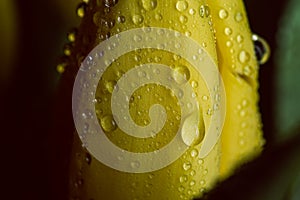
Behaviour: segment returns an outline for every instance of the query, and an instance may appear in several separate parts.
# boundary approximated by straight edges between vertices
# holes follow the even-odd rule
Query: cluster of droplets
[[[199,191],[202,195],[205,192],[206,188],[206,182],[205,178],[209,171],[205,168],[204,164],[204,160],[198,157],[199,156],[199,152],[197,148],[192,148],[187,151],[183,156],[184,162],[182,165],[182,171],[183,173],[179,176],[178,181],[179,181],[179,185],[177,189],[180,194],[180,196],[179,194],[180,199],[189,199],[194,196],[199,194]],[[197,161],[197,167],[194,167],[192,163],[196,163],[194,162]],[[201,177],[201,179],[200,180],[196,177]]]

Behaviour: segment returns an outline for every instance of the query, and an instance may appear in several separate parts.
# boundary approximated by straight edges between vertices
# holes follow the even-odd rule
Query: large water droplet
[[[114,119],[112,115],[105,115],[105,116],[101,118],[100,122],[102,129],[106,132],[110,132],[114,131],[117,127],[116,122],[115,123]]]
[[[144,9],[148,11],[153,10],[157,7],[157,0],[141,0],[141,4]]]
[[[255,34],[253,34],[252,37],[252,39],[254,43],[256,58],[259,64],[261,64],[261,65],[267,62],[269,58],[271,53],[270,48],[268,44],[264,39],[259,36]]]
[[[175,81],[179,84],[182,84],[187,82],[190,78],[190,73],[189,69],[185,66],[184,65],[180,65],[176,67],[175,68],[173,72],[173,77]]]
[[[188,7],[188,3],[184,0],[179,0],[176,4],[176,9],[181,12],[187,9]]]
[[[226,19],[228,17],[228,13],[225,9],[221,9],[219,12],[219,17],[222,19]]]

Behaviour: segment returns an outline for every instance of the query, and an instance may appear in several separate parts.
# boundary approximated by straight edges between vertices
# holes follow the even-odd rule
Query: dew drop
[[[188,178],[186,175],[184,175],[179,178],[179,179],[181,183],[187,182]]]
[[[201,180],[200,183],[202,185],[206,184],[205,183],[205,180]]]
[[[191,169],[192,166],[190,162],[187,162],[183,164],[183,168],[185,171],[189,171],[187,170]]]
[[[243,68],[243,73],[244,75],[249,76],[252,74],[253,70],[251,66],[248,65]]]
[[[135,169],[139,168],[140,166],[140,162],[138,161],[134,161],[130,163],[131,167]]]
[[[67,35],[68,40],[71,42],[75,42],[76,37],[77,33],[77,29],[72,29]]]
[[[228,17],[228,13],[225,9],[221,9],[219,12],[219,17],[222,19],[226,19]]]
[[[106,132],[110,132],[114,131],[117,127],[116,122],[114,120],[112,115],[106,115],[102,118],[101,118],[100,122],[102,129]]]
[[[239,57],[238,57],[240,62],[243,64],[243,63],[247,63],[250,59],[250,57],[249,53],[243,50],[239,53]]]
[[[125,16],[121,15],[117,17],[117,22],[120,23],[124,23],[126,20]]]
[[[181,185],[178,189],[179,192],[183,192],[185,188],[182,186]]]
[[[203,17],[208,17],[210,14],[210,8],[209,7],[205,5],[201,5],[200,8],[200,17],[205,18]]]
[[[237,14],[236,12],[235,19],[237,22],[241,22],[243,20],[243,16],[239,11]]]
[[[196,182],[194,181],[196,180],[192,180],[190,183],[190,186],[194,186]]]
[[[143,16],[141,15],[135,14],[137,15],[133,15],[132,20],[135,25],[137,25],[141,24],[144,20]]]
[[[92,160],[91,155],[88,153],[86,153],[85,160],[88,165],[90,165]]]
[[[226,44],[227,47],[232,47],[232,42],[231,41],[227,41]]]
[[[188,19],[185,15],[181,15],[179,18],[180,22],[184,24],[185,23],[189,20]]]
[[[85,2],[81,2],[83,3],[80,3],[77,7],[76,12],[78,17],[79,16],[81,18],[83,18],[87,9],[87,4]]]
[[[115,6],[118,2],[118,0],[104,0],[104,5],[107,7],[111,7]]]
[[[193,169],[190,173],[191,176],[195,176],[196,175],[196,171],[194,170]]]
[[[194,79],[191,83],[191,85],[193,88],[197,88],[198,86],[198,82],[195,80]]]
[[[267,62],[269,58],[271,53],[270,48],[268,44],[264,39],[259,36],[255,34],[253,34],[252,37],[253,43],[254,41],[255,52],[256,58],[259,64],[261,65]]]
[[[184,0],[180,0],[178,1],[177,1],[176,5],[176,9],[181,12],[187,9],[188,7],[188,3]]]
[[[232,29],[228,27],[227,26],[224,30],[225,35],[229,35],[228,36],[232,34]]]
[[[184,65],[180,65],[176,67],[175,68],[172,75],[173,75],[174,80],[179,84],[182,84],[187,82],[190,78],[190,73],[189,69],[185,66]]]
[[[147,11],[154,10],[157,6],[157,0],[141,0],[141,4],[143,8]]]
[[[236,39],[238,43],[242,43],[243,41],[244,40],[242,35],[237,35]]]
[[[193,149],[190,154],[192,154],[190,155],[194,158],[198,156],[198,150],[197,149]]]
[[[195,15],[196,11],[195,9],[191,8],[189,11],[190,16],[191,15]]]
[[[106,82],[105,86],[106,90],[110,93],[112,93],[115,88],[116,84],[116,81],[109,81],[107,82]]]
[[[57,65],[56,69],[58,73],[62,74],[65,70],[66,64],[65,63],[61,63]]]

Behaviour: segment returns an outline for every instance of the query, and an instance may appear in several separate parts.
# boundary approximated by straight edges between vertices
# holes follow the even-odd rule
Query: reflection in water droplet
[[[141,4],[144,9],[148,11],[153,10],[157,7],[157,0],[141,0]]]
[[[176,9],[181,12],[187,9],[188,7],[188,3],[184,0],[179,0],[176,4]]]
[[[100,122],[102,129],[106,132],[110,132],[114,131],[117,127],[116,122],[114,120],[112,115],[105,115],[105,116],[101,118]]]
[[[227,41],[226,44],[227,47],[231,47],[232,46],[232,42],[231,41]]]
[[[228,13],[225,9],[221,9],[219,12],[219,17],[222,19],[226,19],[228,17]]]
[[[144,20],[143,16],[141,15],[135,14],[137,15],[133,15],[132,20],[135,25],[137,25],[141,24]]]
[[[250,76],[252,74],[253,70],[251,66],[248,65],[243,68],[243,72],[246,76]]]
[[[92,160],[91,155],[88,153],[86,153],[85,160],[88,165],[90,165]]]
[[[209,7],[205,5],[201,5],[200,8],[200,12],[199,10],[200,14],[200,17],[205,18],[203,17],[208,17],[210,14],[210,8]]]
[[[252,37],[252,39],[254,43],[256,58],[259,64],[261,64],[261,65],[267,62],[269,58],[271,53],[270,48],[268,44],[264,39],[259,36],[255,34],[253,34]]]
[[[190,78],[190,73],[189,69],[185,66],[184,65],[180,65],[176,67],[175,68],[172,75],[173,75],[174,80],[179,84],[182,84],[187,82]]]

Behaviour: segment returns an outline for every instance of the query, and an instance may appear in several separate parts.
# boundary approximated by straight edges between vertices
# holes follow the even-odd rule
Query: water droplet
[[[71,50],[72,46],[70,44],[66,44],[65,46],[64,44],[64,53],[66,56],[70,56],[71,54]]]
[[[250,60],[250,56],[249,53],[243,50],[239,53],[239,57],[238,57],[240,62],[243,64],[244,63],[248,62]]]
[[[137,25],[141,24],[144,20],[143,16],[141,15],[135,14],[137,15],[133,15],[132,20],[135,25]]]
[[[243,107],[247,107],[249,103],[248,100],[244,99],[242,102]]]
[[[72,29],[69,33],[68,31],[67,37],[70,42],[75,42],[76,36],[78,31],[76,30],[78,29]]]
[[[110,132],[114,131],[117,127],[116,122],[115,123],[114,119],[112,115],[106,115],[102,118],[101,118],[100,122],[102,129],[106,132]]]
[[[183,164],[183,169],[186,171],[188,171],[190,168],[191,170],[192,164],[189,162],[187,162]]]
[[[65,70],[66,64],[65,63],[61,63],[57,65],[56,69],[58,73],[62,74]]]
[[[186,36],[190,37],[191,36],[191,32],[190,31],[186,31],[185,34]]]
[[[81,18],[83,18],[87,9],[87,4],[85,2],[81,2],[83,3],[80,3],[77,7],[76,12],[78,17],[79,16]]]
[[[196,171],[194,170],[193,169],[190,173],[191,176],[195,176],[196,175]]]
[[[105,86],[106,90],[110,93],[112,93],[115,88],[116,84],[117,84],[116,81],[110,81],[106,82]]]
[[[196,180],[192,180],[190,183],[190,186],[194,186],[196,182],[194,181]]]
[[[190,78],[190,73],[189,69],[185,66],[184,65],[180,65],[176,67],[175,68],[173,72],[173,77],[175,81],[179,84],[182,84],[187,82]]]
[[[195,15],[196,11],[195,9],[191,8],[189,11],[190,16],[191,15]]]
[[[191,83],[191,85],[193,88],[197,88],[198,86],[198,82],[195,80],[194,79]]]
[[[181,12],[187,9],[188,7],[188,3],[184,0],[179,0],[176,4],[176,9]]]
[[[201,5],[200,8],[200,17],[205,18],[203,17],[208,17],[210,14],[210,8],[209,7],[205,5]]]
[[[157,7],[157,0],[141,0],[141,4],[144,9],[148,11],[153,10]]]
[[[178,189],[179,192],[183,192],[185,188],[182,186],[181,185]]]
[[[188,19],[185,15],[181,15],[179,18],[179,19],[181,23],[185,23],[189,20]]]
[[[88,153],[86,153],[85,160],[88,165],[90,165],[92,160],[91,155]]]
[[[138,161],[134,161],[130,163],[131,167],[135,169],[139,168],[140,166],[140,162]]]
[[[256,58],[259,64],[261,65],[267,62],[269,58],[271,53],[270,48],[268,44],[264,39],[259,36],[255,34],[253,34],[252,37],[253,43],[254,41],[255,52]]]
[[[244,40],[242,35],[237,35],[236,39],[238,43],[242,43],[243,41]]]
[[[204,95],[203,94],[202,99],[203,101],[207,101],[208,100],[208,96]]]
[[[240,116],[243,117],[246,115],[246,111],[245,110],[241,110],[240,112]]]
[[[239,142],[240,145],[243,146],[245,145],[245,142],[242,138]]]
[[[122,23],[124,23],[126,20],[125,16],[121,15],[117,17],[117,22]]]
[[[201,180],[200,183],[202,185],[206,184],[205,183],[205,180]]]
[[[252,74],[253,70],[251,66],[248,65],[244,67],[243,70],[244,75],[249,76]]]
[[[235,19],[237,22],[241,22],[243,20],[243,16],[242,13],[238,12],[237,14],[236,12]]]
[[[179,179],[181,183],[186,182],[187,182],[188,178],[186,175],[184,175],[179,178]]]
[[[232,29],[228,27],[227,26],[224,30],[224,33],[229,36],[230,35],[232,34]]]
[[[231,41],[227,41],[226,44],[227,47],[232,47],[232,42]]]
[[[159,21],[163,19],[162,15],[158,13],[155,14],[155,19]]]
[[[115,6],[118,2],[118,0],[104,0],[104,5],[107,7],[111,7]]]
[[[221,9],[219,12],[219,17],[222,19],[226,19],[228,17],[228,13],[225,9]]]
[[[198,156],[198,150],[197,149],[193,149],[191,152],[191,155],[193,158]]]

